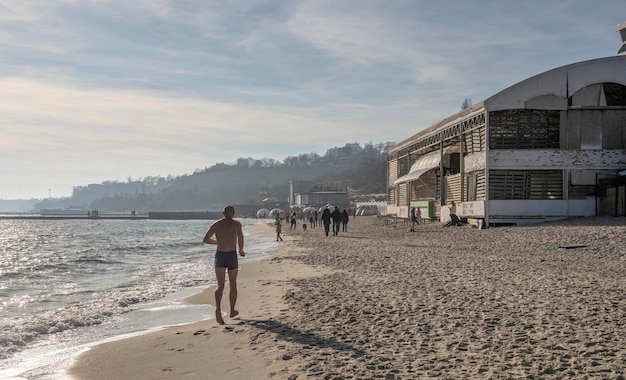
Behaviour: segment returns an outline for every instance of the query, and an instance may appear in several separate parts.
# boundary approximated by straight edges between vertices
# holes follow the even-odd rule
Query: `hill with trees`
[[[161,177],[148,177],[137,180],[129,179],[125,182],[113,181],[74,187],[72,196],[67,198],[47,199],[35,205],[33,210],[79,206],[104,212],[111,212],[135,210],[140,211],[203,210],[220,208],[223,204],[256,204],[264,197],[271,197],[280,200],[288,200],[289,180],[333,181],[346,180],[351,191],[355,194],[386,193],[387,158],[386,151],[393,143],[375,144],[369,142],[363,148],[357,143],[349,143],[343,147],[329,148],[324,156],[314,153],[303,154],[288,157],[281,161],[270,158],[257,160],[250,158],[240,158],[233,164],[222,163],[200,170],[188,175]]]

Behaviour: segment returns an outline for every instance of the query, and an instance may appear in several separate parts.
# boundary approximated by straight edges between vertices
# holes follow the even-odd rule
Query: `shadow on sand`
[[[288,342],[293,342],[305,346],[321,348],[330,348],[337,351],[352,352],[357,355],[361,356],[365,354],[365,352],[350,345],[333,339],[324,338],[313,333],[304,332],[282,323],[274,320],[250,320],[242,319],[243,322],[253,327],[275,334],[276,338]]]

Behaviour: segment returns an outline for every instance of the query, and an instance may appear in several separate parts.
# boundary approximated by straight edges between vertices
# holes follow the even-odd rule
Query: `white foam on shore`
[[[42,342],[36,347],[20,352],[12,357],[7,368],[0,370],[0,379],[30,379],[34,378],[45,380],[67,379],[65,371],[77,356],[95,346],[100,344],[124,339],[145,334],[165,328],[192,323],[213,318],[214,308],[209,305],[188,305],[179,301],[183,298],[197,293],[204,288],[188,288],[169,295],[162,299],[137,305],[133,311],[127,313],[113,321],[89,328],[85,331],[78,332],[70,331],[66,334],[57,334]]]

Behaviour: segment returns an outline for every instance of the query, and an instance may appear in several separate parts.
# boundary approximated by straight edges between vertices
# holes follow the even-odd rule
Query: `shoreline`
[[[263,326],[271,324],[289,309],[281,298],[290,287],[289,280],[321,275],[324,271],[290,259],[295,247],[288,243],[293,241],[293,236],[284,236],[284,240],[270,255],[259,260],[241,264],[238,276],[238,297],[237,308],[241,314],[234,318],[225,317],[225,325],[218,325],[214,316],[206,320],[179,326],[167,327],[140,335],[95,345],[74,359],[65,371],[65,375],[77,380],[95,379],[130,378],[138,380],[165,379],[184,377],[190,379],[205,379],[209,376],[249,379],[266,378],[282,369],[279,361],[274,365],[271,358],[264,357],[255,349],[249,349],[249,334],[253,329],[263,331]],[[181,302],[197,305],[208,305],[215,306],[213,293],[217,285],[212,284],[196,294],[183,298]],[[261,234],[269,239],[275,238],[273,226],[261,223],[258,227]],[[228,308],[228,281],[226,281],[222,308]]]
[[[240,295],[237,305],[241,318],[227,319],[224,327],[211,320],[96,347],[77,359],[84,369],[81,379],[129,378],[142,379],[176,378],[203,379],[211,376],[242,379],[375,378],[397,379],[434,377],[453,378],[624,378],[626,363],[626,249],[622,240],[626,233],[626,218],[596,217],[516,227],[500,227],[481,230],[469,227],[443,227],[438,223],[421,223],[415,233],[407,228],[376,225],[372,217],[359,217],[350,221],[347,232],[325,238],[321,228],[285,232],[285,240],[269,258],[243,266],[239,279]],[[201,302],[211,301],[212,292],[207,288],[199,298]],[[270,224],[267,234],[274,235]]]

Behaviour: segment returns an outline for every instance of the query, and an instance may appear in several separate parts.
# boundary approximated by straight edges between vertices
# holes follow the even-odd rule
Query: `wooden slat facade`
[[[393,160],[388,162],[388,173],[389,175],[388,180],[388,184],[392,184],[398,177],[398,162],[397,160]]]
[[[409,199],[408,198],[408,185],[407,183],[403,183],[399,185],[398,203],[396,204],[400,205],[404,205],[408,204]]]
[[[546,149],[550,148],[557,149],[560,147],[560,111],[556,110],[541,110],[518,109],[514,110],[495,111],[489,113],[489,131],[490,149]]]
[[[465,197],[464,201],[469,201],[486,200],[486,178],[484,170],[469,172],[466,176],[466,189]]]
[[[461,173],[453,175],[449,175],[445,177],[446,185],[446,202],[454,201],[457,203],[461,203]]]
[[[563,199],[563,173],[559,170],[531,170],[527,171],[519,170],[491,170],[489,173],[489,198],[495,200],[555,199]]]

